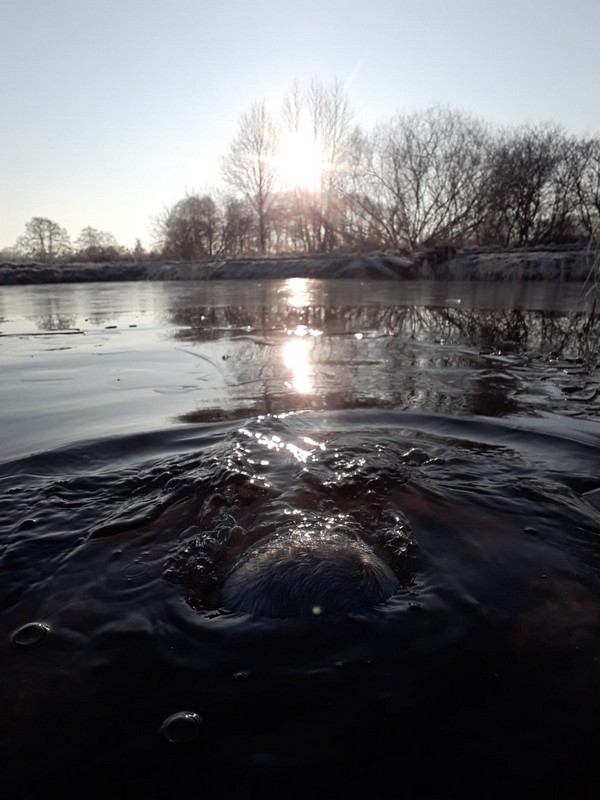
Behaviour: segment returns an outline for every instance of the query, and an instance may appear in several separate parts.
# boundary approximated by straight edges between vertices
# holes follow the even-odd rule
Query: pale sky
[[[112,232],[120,243],[131,248],[137,238],[151,245],[150,218],[191,191],[209,189],[219,183],[219,159],[236,132],[238,118],[254,101],[265,100],[275,106],[294,80],[306,85],[315,76],[326,84],[338,79],[346,88],[358,124],[366,128],[399,112],[425,109],[436,102],[469,112],[496,126],[553,121],[575,134],[600,133],[600,0],[279,0],[0,0],[0,248],[12,246],[31,216],[47,216],[67,229],[73,240],[85,225]]]

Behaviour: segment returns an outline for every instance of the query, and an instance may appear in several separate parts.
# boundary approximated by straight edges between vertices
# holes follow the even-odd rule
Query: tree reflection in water
[[[389,407],[457,414],[496,416],[544,410],[595,415],[599,409],[600,376],[598,372],[600,325],[593,309],[582,313],[515,309],[477,309],[461,307],[459,300],[442,305],[401,305],[361,302],[336,305],[306,290],[306,281],[296,280],[270,304],[213,306],[189,304],[171,310],[169,322],[176,327],[174,336],[200,358],[207,359],[209,342],[220,355],[211,359],[227,386],[218,408],[202,406],[181,418],[190,421],[308,409],[378,408]]]

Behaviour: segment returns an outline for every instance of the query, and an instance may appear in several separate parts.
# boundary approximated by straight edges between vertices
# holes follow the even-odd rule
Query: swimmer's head
[[[248,549],[230,571],[223,588],[223,605],[229,610],[271,617],[285,617],[343,613],[371,607],[387,600],[398,589],[398,579],[389,566],[364,543],[339,533],[328,532],[327,534],[290,534],[270,537]]]

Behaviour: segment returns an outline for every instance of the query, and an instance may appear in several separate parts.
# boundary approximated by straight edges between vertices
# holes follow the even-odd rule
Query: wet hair
[[[225,580],[222,596],[224,606],[229,610],[271,617],[283,617],[343,613],[370,607],[386,601],[398,587],[398,579],[390,567],[363,542],[345,535],[329,532],[325,534],[312,535],[305,533],[270,537],[248,549],[235,564]]]

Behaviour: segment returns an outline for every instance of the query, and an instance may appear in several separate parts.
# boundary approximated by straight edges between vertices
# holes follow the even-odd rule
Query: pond
[[[576,284],[316,281],[90,284],[6,287],[0,290],[0,536],[1,763],[7,797],[35,797],[53,790],[153,797],[197,794],[207,797],[314,792],[354,796],[394,788],[394,796],[421,797],[540,795],[588,797],[597,786],[600,723],[600,331],[593,295]],[[341,555],[386,574],[373,592],[347,576]],[[255,582],[245,595],[238,586],[247,579]]]

